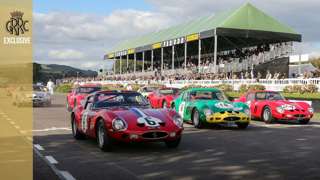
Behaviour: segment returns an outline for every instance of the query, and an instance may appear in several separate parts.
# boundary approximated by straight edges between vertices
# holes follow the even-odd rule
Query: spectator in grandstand
[[[272,75],[269,70],[267,70],[266,79],[268,79],[268,80],[272,78]]]

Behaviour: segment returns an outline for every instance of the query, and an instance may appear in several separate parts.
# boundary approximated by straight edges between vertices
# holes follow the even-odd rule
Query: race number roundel
[[[87,122],[88,112],[86,112],[88,111],[84,112],[82,116],[81,123],[82,126],[81,127],[84,133],[85,131],[86,133],[87,127]]]
[[[185,105],[185,102],[182,102],[179,107],[179,111],[178,109],[179,112],[178,112],[181,117],[183,118]]]

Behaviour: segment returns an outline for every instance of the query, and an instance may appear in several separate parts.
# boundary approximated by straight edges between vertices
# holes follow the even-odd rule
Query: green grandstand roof
[[[300,35],[288,26],[283,24],[278,21],[255,7],[251,3],[247,3],[237,9],[220,13],[218,14],[200,18],[192,21],[171,27],[160,31],[147,34],[143,36],[128,40],[121,43],[114,47],[109,53],[113,53],[123,51],[130,49],[135,48],[151,45],[160,42],[186,36],[197,33],[205,32],[210,30],[219,29],[245,30],[267,32],[294,35],[295,38],[292,40],[301,41],[301,35]]]

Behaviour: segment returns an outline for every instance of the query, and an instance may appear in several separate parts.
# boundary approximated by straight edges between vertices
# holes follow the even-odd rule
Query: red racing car
[[[77,106],[71,114],[71,122],[73,135],[76,139],[80,139],[86,136],[97,139],[98,144],[101,149],[105,151],[111,151],[114,141],[128,142],[149,142],[162,141],[170,148],[174,148],[178,146],[180,142],[183,129],[183,122],[180,116],[175,111],[168,109],[159,110],[151,109],[147,100],[139,93],[131,91],[101,91],[89,95],[83,102],[83,106]]]
[[[179,93],[179,89],[175,88],[171,88],[166,87],[155,90],[147,96],[149,97],[147,97],[150,103],[152,108],[170,108],[171,106],[171,102],[178,97]]]
[[[78,104],[79,106],[81,102],[87,95],[97,91],[100,91],[101,89],[101,85],[97,84],[83,84],[85,85],[80,85],[72,89],[72,91],[67,94],[67,109],[68,111],[72,111]]]
[[[313,116],[314,111],[312,107],[308,103],[304,102],[291,102],[283,97],[279,92],[269,91],[250,91],[235,101],[243,102],[247,103],[250,107],[251,114],[252,118],[256,118],[261,119],[266,123],[272,123],[273,121],[277,121],[294,122],[303,124],[307,124]]]

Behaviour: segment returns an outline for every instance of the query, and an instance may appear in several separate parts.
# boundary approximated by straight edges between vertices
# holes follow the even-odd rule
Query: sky
[[[203,16],[214,14],[219,12],[236,8],[247,2],[251,2],[255,6],[285,24],[288,25],[303,35],[303,43],[299,43],[296,47],[297,52],[308,53],[312,56],[316,56],[320,55],[320,34],[318,30],[320,27],[319,9],[320,5],[320,0],[240,0],[198,0],[196,1],[186,0],[91,0],[33,0],[33,32],[34,58],[35,62],[47,64],[62,64],[84,69],[89,69],[94,70],[111,67],[111,62],[103,61],[103,57],[106,52],[118,43],[124,40],[158,30]]]

